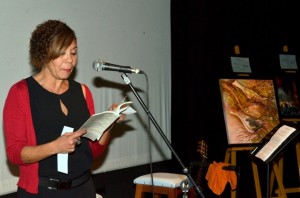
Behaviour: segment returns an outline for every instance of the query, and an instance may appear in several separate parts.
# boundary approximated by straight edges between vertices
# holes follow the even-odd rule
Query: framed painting
[[[295,79],[290,77],[276,77],[275,80],[275,84],[277,92],[277,96],[279,105],[279,110],[281,118],[299,118],[300,116],[300,106],[299,101],[297,88]]]
[[[274,82],[273,80],[254,79],[219,79],[219,82],[222,100],[222,104],[226,128],[228,143],[230,145],[256,144],[260,142],[262,138],[280,123],[278,107],[276,98]]]

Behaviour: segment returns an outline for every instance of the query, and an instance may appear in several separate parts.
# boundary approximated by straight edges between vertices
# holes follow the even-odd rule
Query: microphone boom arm
[[[194,180],[191,176],[188,170],[188,168],[186,168],[177,154],[170,143],[170,142],[167,138],[158,124],[139,95],[136,91],[131,82],[129,78],[126,74],[127,73],[123,73],[121,76],[126,84],[130,87],[133,93],[136,97],[139,102],[147,114],[151,121],[154,125],[161,136],[171,151],[172,153],[176,158],[179,163],[183,169],[183,173],[187,176],[189,180],[195,188],[198,194],[203,198],[205,198],[204,194],[201,191]]]

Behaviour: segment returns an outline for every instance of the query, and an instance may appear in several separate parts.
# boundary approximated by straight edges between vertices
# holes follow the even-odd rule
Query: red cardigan
[[[36,145],[36,137],[33,124],[30,106],[29,96],[27,84],[25,80],[23,79],[12,86],[10,89],[6,99],[3,111],[3,115],[4,131],[6,146],[6,152],[9,160],[14,164],[19,165],[20,177],[17,185],[22,188],[31,193],[37,194],[38,190],[38,186],[39,182],[38,175],[38,162],[34,163],[28,164],[23,163],[21,156],[21,152],[24,147],[29,145],[33,146]],[[92,94],[88,87],[84,84],[86,92],[86,100],[88,107],[89,111],[91,115],[95,113],[94,104]],[[98,156],[103,152],[107,145],[104,146],[99,144],[98,142],[93,142],[89,141],[92,152],[94,158]]]

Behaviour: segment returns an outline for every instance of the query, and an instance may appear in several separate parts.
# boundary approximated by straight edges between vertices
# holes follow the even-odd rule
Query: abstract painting
[[[228,143],[229,145],[236,144],[255,144],[260,142],[262,138],[280,123],[278,109],[276,100],[275,89],[273,80],[251,79],[219,79],[222,101],[223,110],[225,121]]]

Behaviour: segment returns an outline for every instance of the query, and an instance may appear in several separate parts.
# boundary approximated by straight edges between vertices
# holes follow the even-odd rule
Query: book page
[[[125,111],[129,106],[127,106],[133,102],[129,101],[127,102],[122,102],[120,105],[119,103],[118,107],[113,111],[119,114]]]
[[[82,136],[90,139],[93,141],[97,139],[99,140],[102,135],[111,124],[118,119],[119,116],[120,115],[115,112],[109,111],[108,111],[101,113],[92,115],[81,127],[80,129],[86,129],[87,131],[87,133]]]
[[[286,125],[282,125],[271,138],[267,144],[259,151],[257,153],[255,156],[258,158],[263,159],[261,160],[265,161],[271,156],[273,152],[275,152],[278,147],[294,132],[296,131],[296,129]]]
[[[120,113],[122,114],[129,115],[137,112],[131,107],[129,105],[125,110]]]
[[[96,139],[99,140],[104,132],[120,117],[120,114],[124,114],[128,115],[129,114],[136,113],[136,111],[130,107],[128,105],[132,103],[131,101],[127,102],[124,102],[125,98],[124,99],[121,104],[118,105],[118,107],[111,111],[104,111],[104,112],[92,115],[80,128],[81,129],[86,129],[87,133],[82,136],[83,137],[89,138],[90,140],[95,141]]]

